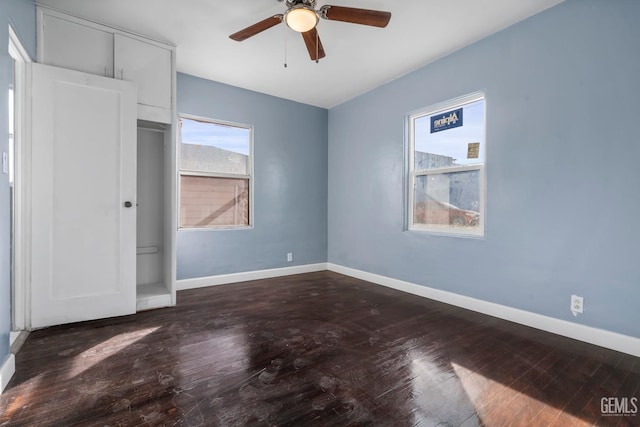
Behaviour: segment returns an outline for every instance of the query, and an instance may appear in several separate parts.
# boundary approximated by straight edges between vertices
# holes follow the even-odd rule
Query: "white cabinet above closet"
[[[136,83],[138,90],[138,119],[171,124],[172,118],[175,78],[175,48],[167,44],[45,8],[38,7],[38,61],[45,64],[128,81]]]
[[[46,30],[46,38],[39,38],[39,44],[43,48],[38,62],[45,64],[108,77],[113,77],[114,60],[113,56],[114,34],[109,32],[90,27],[49,15],[44,15],[42,23]]]
[[[165,122],[158,117],[150,116],[152,114],[161,114],[165,111],[171,110],[172,94],[172,51],[150,43],[115,33],[114,42],[114,63],[115,77],[124,80],[136,82],[138,89],[138,105],[147,107],[147,116],[138,118],[147,120]]]

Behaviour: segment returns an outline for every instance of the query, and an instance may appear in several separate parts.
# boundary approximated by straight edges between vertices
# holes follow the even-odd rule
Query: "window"
[[[409,178],[408,211],[408,226],[410,230],[418,230],[459,235],[480,236],[484,234],[484,176],[485,154],[485,101],[484,94],[474,94],[408,115]]]
[[[179,223],[181,228],[229,228],[248,227],[252,225],[252,130],[250,126],[232,124],[185,116],[180,116],[180,196]]]

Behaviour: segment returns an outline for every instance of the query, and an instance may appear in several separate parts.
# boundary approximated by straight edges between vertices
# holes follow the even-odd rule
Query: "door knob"
[[[133,206],[132,203],[133,202],[127,201],[124,202],[124,207],[127,208],[129,208]]]

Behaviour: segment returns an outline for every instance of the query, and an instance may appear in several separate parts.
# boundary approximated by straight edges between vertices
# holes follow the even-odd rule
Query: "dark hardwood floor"
[[[17,356],[17,372],[0,399],[0,425],[31,426],[127,426],[140,425],[227,426],[246,425],[269,426],[523,426],[640,425],[640,415],[603,416],[601,398],[640,398],[640,359],[328,272],[315,273],[179,292],[177,307],[140,313],[133,316],[54,327],[32,333]]]

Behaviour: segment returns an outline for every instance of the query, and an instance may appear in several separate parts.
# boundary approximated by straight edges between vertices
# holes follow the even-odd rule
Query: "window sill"
[[[207,227],[178,227],[178,232],[187,231],[185,232],[210,231],[243,231],[255,229],[253,225],[248,226],[229,226]]]
[[[407,232],[419,234],[439,236],[446,237],[467,238],[474,239],[484,239],[485,235],[484,230],[471,231],[460,228],[446,227],[439,228],[433,227],[423,227],[409,226],[405,231]]]

